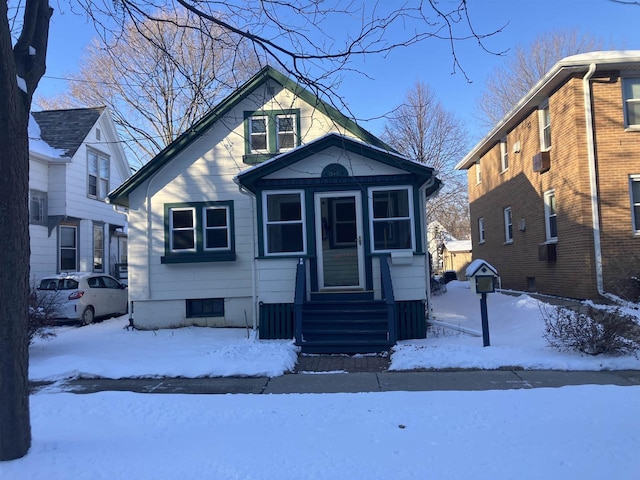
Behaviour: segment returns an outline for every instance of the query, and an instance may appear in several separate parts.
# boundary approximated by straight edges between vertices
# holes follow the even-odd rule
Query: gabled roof
[[[476,162],[503,137],[519,124],[534,109],[570,78],[577,74],[586,74],[593,64],[595,71],[602,70],[636,70],[640,70],[640,50],[630,50],[628,51],[597,51],[566,57],[556,63],[502,119],[454,168],[458,170],[468,169]]]
[[[100,107],[58,110],[50,110],[31,113],[40,128],[40,137],[52,148],[64,151],[66,157],[72,158],[91,129],[96,123],[106,107]]]
[[[262,178],[331,147],[338,147],[346,151],[357,154],[384,164],[401,169],[413,175],[417,184],[421,185],[431,180],[433,182],[429,189],[428,195],[440,189],[441,182],[434,174],[434,169],[425,165],[411,160],[398,154],[362,142],[356,139],[336,133],[329,133],[297,148],[288,152],[278,155],[269,160],[242,172],[235,177],[234,181],[250,191],[255,192],[255,186]]]
[[[312,93],[270,66],[266,66],[244,84],[222,101],[208,113],[153,158],[124,183],[109,195],[108,202],[128,207],[128,197],[130,193],[199,137],[217,121],[234,107],[267,81],[272,80],[279,84],[329,117],[337,124],[370,144],[391,151],[395,151],[382,141]]]

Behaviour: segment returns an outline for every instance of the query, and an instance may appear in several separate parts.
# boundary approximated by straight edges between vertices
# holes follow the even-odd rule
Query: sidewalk
[[[275,378],[256,377],[178,378],[85,379],[78,379],[65,382],[32,383],[32,393],[60,392],[93,393],[104,391],[128,391],[142,393],[214,394],[282,394],[305,393],[341,393],[407,391],[444,391],[448,390],[467,391],[546,388],[579,385],[601,385],[640,386],[640,370],[611,371],[488,370],[466,371],[448,371],[321,373],[286,374]]]

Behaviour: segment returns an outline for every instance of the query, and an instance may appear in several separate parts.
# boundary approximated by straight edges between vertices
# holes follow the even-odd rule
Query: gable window
[[[78,255],[77,246],[77,226],[71,225],[61,225],[59,228],[59,236],[58,240],[59,244],[59,271],[72,272],[77,271],[77,259]]]
[[[306,241],[305,234],[304,208],[303,191],[281,191],[279,192],[264,192],[263,197],[264,241],[265,255],[282,254],[304,254]]]
[[[370,223],[371,236],[373,244],[372,251],[379,252],[402,249],[414,249],[415,244],[412,191],[411,187],[370,189],[369,200],[369,208],[372,213]]]
[[[34,190],[30,190],[29,197],[30,197],[29,208],[29,219],[31,224],[42,225],[47,225],[48,214],[47,197],[47,193],[45,192]]]
[[[640,175],[634,175],[630,177],[630,191],[631,207],[632,223],[634,234],[640,235]]]
[[[94,223],[93,228],[93,272],[104,272],[104,225],[101,223]]]
[[[298,109],[291,109],[287,110],[269,110],[253,112],[245,112],[245,154],[243,158],[244,162],[248,164],[259,163],[278,153],[292,149],[300,145],[300,114]]]
[[[484,219],[485,218],[481,217],[478,220],[478,243],[484,243],[485,241],[485,228]]]
[[[109,192],[109,185],[110,171],[109,158],[101,154],[89,150],[88,155],[88,189],[87,193],[89,197],[101,200],[104,200]]]
[[[551,139],[551,121],[548,100],[539,106],[538,114],[539,116],[540,138],[540,149],[543,151],[550,149],[552,144]]]
[[[184,204],[165,204],[165,256],[161,258],[161,263],[182,263],[235,260],[235,253],[233,217],[233,201],[213,201]]]
[[[544,193],[545,220],[546,240],[548,241],[557,240],[558,237],[557,232],[557,224],[556,203],[556,199],[554,190],[552,190]]]
[[[500,144],[501,166],[501,171],[503,172],[507,170],[509,166],[508,155],[508,147],[507,138],[506,136],[501,139]]]
[[[512,216],[512,212],[511,207],[506,207],[503,211],[504,220],[505,238],[505,243],[509,243],[513,242],[513,233]]]
[[[640,77],[629,77],[623,79],[624,104],[625,126],[630,127],[640,128]]]

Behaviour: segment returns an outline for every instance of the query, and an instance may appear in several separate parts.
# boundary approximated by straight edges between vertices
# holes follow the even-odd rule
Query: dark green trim
[[[164,205],[164,245],[165,255],[161,257],[161,264],[190,263],[232,261],[236,260],[235,247],[235,238],[234,201],[207,201],[205,202],[194,202],[168,203]],[[170,245],[170,210],[176,208],[193,208],[195,212],[194,226],[195,230],[195,251],[177,252],[172,252]],[[228,211],[229,248],[217,250],[205,250],[204,245],[204,235],[203,214],[204,210],[209,207],[226,207]]]
[[[277,116],[282,115],[295,116],[295,149],[299,146],[301,141],[300,110],[299,108],[296,109],[287,109],[244,111],[244,132],[245,154],[243,158],[261,157],[265,157],[269,158],[278,153],[277,144]],[[250,130],[250,124],[249,119],[255,116],[268,117],[267,128],[267,141],[268,153],[252,153],[251,147]]]
[[[268,160],[274,156],[273,154],[268,154],[249,154],[243,155],[243,163],[247,165],[255,165],[264,162]]]
[[[422,338],[426,338],[426,306],[424,301],[420,300],[415,300],[411,301],[396,301],[395,308],[396,306],[397,336],[397,340],[401,340]]]
[[[433,168],[409,160],[397,154],[374,147],[352,138],[343,136],[335,133],[331,133],[288,152],[278,155],[276,161],[267,162],[257,167],[241,173],[237,177],[238,181],[242,186],[255,193],[258,187],[265,181],[265,177],[331,147],[335,147],[402,170],[407,173],[403,175],[387,175],[379,177],[394,178],[402,183],[409,183],[413,185],[420,186],[433,179],[436,190],[440,185],[440,180],[435,177]],[[281,179],[289,188],[293,188],[296,182],[315,180],[315,183],[336,184],[356,183],[356,179],[352,177],[327,177],[311,179]],[[360,184],[362,180],[370,177],[357,177],[357,184]],[[408,181],[399,178],[406,176]]]
[[[328,116],[336,125],[342,127],[367,143],[392,152],[395,150],[331,106],[320,99],[297,83],[271,67],[267,66],[221,102],[213,109],[166,147],[107,197],[109,202],[126,207],[129,207],[129,195],[144,182],[151,177],[194,141],[201,136],[223,116],[245,99],[259,87],[271,80],[279,84],[307,103],[313,108]]]
[[[280,303],[268,304],[260,302],[259,307],[259,339],[292,339],[294,336],[294,307],[293,303]]]

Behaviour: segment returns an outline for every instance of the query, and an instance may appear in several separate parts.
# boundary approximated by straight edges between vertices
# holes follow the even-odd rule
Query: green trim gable
[[[159,171],[177,155],[201,136],[223,116],[267,81],[272,80],[289,90],[296,96],[326,115],[337,124],[369,144],[390,152],[396,152],[391,147],[306,89],[297,83],[270,66],[266,66],[252,78],[221,102],[207,114],[160,152],[126,181],[107,196],[108,203],[129,207],[129,194]]]
[[[433,168],[409,160],[395,153],[389,152],[336,133],[331,133],[309,143],[303,145],[289,152],[279,155],[268,161],[239,174],[236,178],[237,183],[251,192],[255,193],[257,189],[257,184],[265,177],[319,152],[330,147],[338,147],[351,153],[358,154],[375,161],[403,170],[412,176],[413,182],[417,185],[421,185],[433,179],[433,184],[427,191],[428,196],[441,186],[441,181],[435,177]]]

